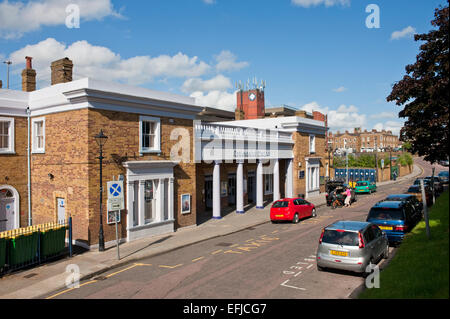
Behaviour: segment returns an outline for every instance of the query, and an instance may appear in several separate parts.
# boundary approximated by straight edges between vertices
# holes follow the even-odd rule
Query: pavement
[[[92,278],[112,269],[119,268],[133,262],[137,262],[141,259],[158,255],[210,239],[235,233],[251,227],[270,222],[269,211],[271,205],[266,205],[264,209],[248,208],[245,214],[238,214],[234,211],[224,215],[222,219],[210,219],[196,226],[191,226],[179,229],[172,233],[150,237],[120,244],[120,259],[117,258],[117,250],[115,245],[107,245],[105,251],[92,250],[45,264],[29,269],[8,274],[0,278],[0,299],[27,299],[36,298],[66,287],[66,281],[76,275],[70,271],[78,270],[80,281]],[[378,186],[401,182],[419,175],[424,172],[421,167],[414,165],[413,172],[396,180],[377,183]],[[316,197],[307,199],[317,207],[326,205],[325,196],[322,194]]]

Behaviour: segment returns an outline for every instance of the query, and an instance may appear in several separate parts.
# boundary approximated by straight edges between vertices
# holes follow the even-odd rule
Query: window
[[[272,194],[273,192],[273,175],[265,175],[264,183],[265,181],[264,189],[264,193],[267,194]]]
[[[45,153],[45,118],[34,118],[36,119],[32,119],[32,152],[35,153]]]
[[[0,118],[0,153],[13,153],[14,151],[14,119],[12,118]]]
[[[160,118],[155,118],[144,116],[140,116],[140,153],[151,152],[160,152]]]
[[[309,145],[310,153],[315,153],[315,135],[310,135],[309,141]]]
[[[144,186],[144,201],[145,205],[144,208],[144,217],[145,223],[149,223],[153,221],[155,217],[156,207],[156,202],[154,194],[155,192],[155,181],[151,180],[146,180]]]

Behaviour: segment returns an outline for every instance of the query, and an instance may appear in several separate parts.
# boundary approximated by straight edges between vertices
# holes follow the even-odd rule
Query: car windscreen
[[[394,208],[388,208],[384,207],[382,208],[372,208],[369,213],[368,218],[369,219],[373,219],[392,220],[403,220],[405,219],[403,210],[402,209]]]
[[[421,191],[419,187],[420,186],[413,186],[409,187],[407,192],[412,193],[420,193]]]
[[[288,207],[289,203],[288,201],[278,201],[274,203],[272,207],[277,208],[283,208]]]
[[[449,172],[445,171],[441,171],[438,175],[439,176],[444,176],[449,177]]]
[[[325,229],[323,237],[321,242],[325,243],[352,246],[358,246],[359,244],[359,240],[358,233],[356,232],[352,232],[340,230]]]
[[[358,182],[357,181],[356,186],[366,186],[369,184],[366,182]]]

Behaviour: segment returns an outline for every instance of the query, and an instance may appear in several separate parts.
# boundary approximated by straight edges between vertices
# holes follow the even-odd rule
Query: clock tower
[[[264,89],[264,85],[259,87],[255,87],[252,89],[247,89],[245,92],[242,88],[236,93],[237,101],[237,110],[236,114],[241,114],[243,113],[244,117],[239,119],[257,119],[265,117],[265,108]]]

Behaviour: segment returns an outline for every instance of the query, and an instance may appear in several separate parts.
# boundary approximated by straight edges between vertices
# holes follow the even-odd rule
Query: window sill
[[[161,153],[161,150],[160,149],[157,149],[153,150],[140,150],[139,153],[142,154],[156,154]]]
[[[35,154],[45,154],[45,150],[32,150],[32,152],[30,153]]]
[[[14,152],[16,151],[9,150],[0,150],[0,154],[13,155],[17,154]]]

